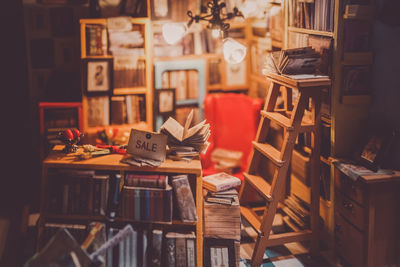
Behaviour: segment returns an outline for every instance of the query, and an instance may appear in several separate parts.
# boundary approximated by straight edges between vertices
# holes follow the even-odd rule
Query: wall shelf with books
[[[325,31],[316,30],[301,28],[289,26],[288,29],[288,31],[300,33],[309,34],[318,35],[322,36],[333,37],[334,35],[334,33],[333,32]]]
[[[41,201],[38,237],[38,244],[39,248],[44,245],[43,240],[47,226],[54,224],[69,225],[86,225],[94,221],[102,222],[107,228],[121,228],[127,224],[131,224],[134,229],[145,230],[149,232],[157,230],[164,232],[162,239],[166,238],[168,232],[194,232],[194,251],[196,260],[193,266],[203,266],[203,201],[201,164],[199,160],[194,160],[187,162],[167,160],[158,167],[137,167],[124,164],[119,161],[125,156],[117,154],[77,161],[72,156],[61,153],[62,145],[55,148],[43,162]],[[179,193],[181,188],[193,196],[192,204],[180,205],[179,202],[186,199],[187,194],[183,195]],[[188,210],[182,211],[182,207]]]
[[[143,130],[152,130],[153,110],[152,104],[153,98],[152,91],[153,81],[151,21],[147,18],[111,18],[107,19],[81,19],[81,57],[83,64],[82,79],[83,131],[90,134],[94,134],[105,127],[111,127],[120,131],[130,130],[130,128],[139,128]]]

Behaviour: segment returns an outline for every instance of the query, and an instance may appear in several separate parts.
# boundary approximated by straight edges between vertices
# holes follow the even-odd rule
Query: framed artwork
[[[377,171],[382,163],[394,139],[394,131],[387,131],[383,130],[381,131],[374,131],[368,134],[364,141],[360,150],[359,157],[360,163],[373,171]]]
[[[111,93],[112,89],[112,78],[113,62],[112,58],[108,59],[85,59],[83,62],[83,68],[84,88],[87,95],[100,94],[106,94]]]
[[[171,10],[171,5],[170,0],[151,0],[151,16],[153,20],[166,19],[170,18]]]
[[[204,238],[204,258],[205,266],[212,267],[236,267],[235,246],[235,241],[231,239],[218,239]]]
[[[175,96],[175,88],[163,88],[155,91],[155,97],[156,111],[158,115],[165,116],[169,116],[173,114],[174,114],[175,110],[176,94]]]
[[[370,94],[370,81],[371,73],[370,66],[366,65],[359,66],[343,66],[342,91],[342,95],[353,95]]]
[[[177,110],[181,107],[185,107],[198,108],[199,112],[197,117],[200,122],[203,118],[203,114],[202,105],[203,104],[206,90],[206,63],[205,59],[186,59],[184,60],[169,60],[154,62],[154,76],[155,92],[163,88],[176,88],[176,93],[175,110]],[[197,94],[186,88],[184,93],[177,81],[182,80],[178,76],[174,75],[183,72],[184,73],[194,71],[193,73],[197,72],[196,78],[197,86],[191,85],[190,88],[197,87]],[[164,122],[164,118],[160,115],[156,115],[154,118],[154,129],[158,130]]]

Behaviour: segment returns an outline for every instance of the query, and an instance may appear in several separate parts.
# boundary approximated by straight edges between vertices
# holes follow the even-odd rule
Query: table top
[[[56,146],[43,162],[43,168],[49,168],[53,167],[62,168],[90,169],[97,170],[111,170],[134,171],[147,171],[154,172],[177,173],[181,173],[194,174],[198,176],[202,175],[201,160],[191,160],[190,162],[182,161],[175,161],[168,159],[159,166],[157,167],[152,167],[148,166],[142,167],[133,166],[119,162],[125,155],[115,154],[111,154],[92,158],[84,160],[78,160],[76,153],[66,154],[61,151],[62,147]]]

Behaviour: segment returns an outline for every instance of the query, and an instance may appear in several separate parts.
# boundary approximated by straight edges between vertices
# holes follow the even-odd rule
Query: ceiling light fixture
[[[242,13],[235,7],[233,8],[233,12],[229,12],[223,15],[223,9],[226,8],[226,3],[218,0],[213,0],[208,2],[206,7],[202,6],[202,11],[207,14],[203,15],[194,15],[190,10],[186,12],[190,19],[186,26],[184,23],[166,23],[163,27],[163,35],[165,40],[170,44],[178,42],[187,32],[187,30],[194,22],[197,23],[201,21],[208,21],[207,29],[211,30],[213,38],[218,38],[222,34],[224,39],[223,42],[223,52],[225,60],[229,63],[234,64],[240,63],[246,57],[246,46],[231,38],[228,38],[228,33],[230,26],[226,21],[236,17],[243,17]]]

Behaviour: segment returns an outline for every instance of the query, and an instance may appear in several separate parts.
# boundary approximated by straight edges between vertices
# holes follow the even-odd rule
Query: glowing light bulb
[[[187,32],[187,28],[186,24],[182,23],[167,23],[163,25],[162,29],[162,33],[165,40],[168,44],[174,44],[181,40]]]
[[[220,35],[221,32],[220,29],[212,29],[211,34],[214,39],[217,39]]]
[[[224,57],[227,62],[231,64],[237,64],[241,62],[242,62],[246,55],[247,49],[244,45],[238,42],[231,38],[227,38],[223,40],[223,51]]]
[[[241,11],[244,17],[247,18],[252,17],[256,15],[258,11],[257,2],[255,1],[245,1],[241,8]]]

